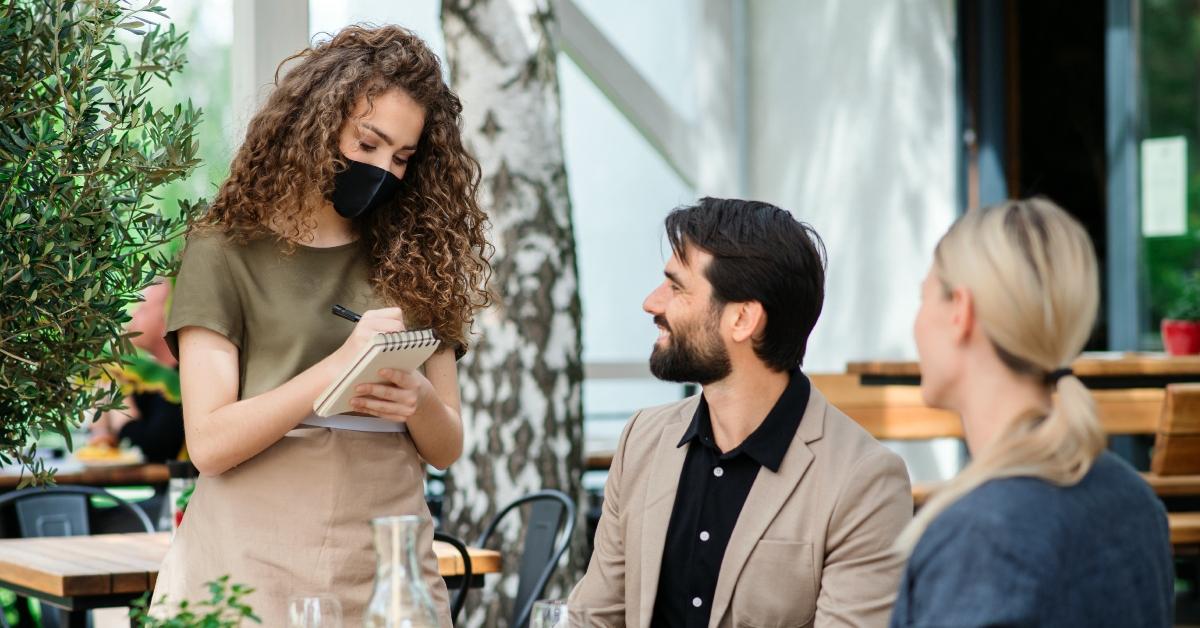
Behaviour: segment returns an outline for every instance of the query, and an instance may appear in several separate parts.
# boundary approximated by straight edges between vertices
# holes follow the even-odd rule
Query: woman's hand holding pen
[[[351,400],[351,405],[355,411],[369,414],[388,420],[399,422],[407,422],[434,393],[432,385],[426,377],[419,372],[388,369],[383,369],[378,373],[387,383],[359,385],[354,392],[358,395]]]
[[[422,403],[433,394],[432,384],[419,372],[413,372],[385,369],[378,372],[384,383],[360,385],[355,391],[357,396],[350,401],[355,411],[398,422],[404,422],[414,415]],[[360,316],[341,306],[335,306],[333,312],[337,315],[356,322],[353,332],[339,350],[344,359],[348,362],[379,333],[405,331],[401,308],[388,308],[367,311]]]
[[[381,369],[378,374],[384,382],[358,385],[350,404],[353,411],[406,424],[420,455],[436,468],[444,469],[462,454],[462,428],[456,369],[452,353],[448,350],[434,354],[421,371],[404,371],[393,369]],[[332,307],[333,314],[356,323],[355,334],[360,337],[348,339],[344,348],[356,352],[379,331],[403,330],[402,315],[399,309],[378,310],[361,316],[339,304]],[[401,321],[400,328],[386,329],[380,326],[394,326],[397,320]],[[368,322],[367,318],[384,320]]]
[[[401,308],[394,307],[367,311],[360,316],[351,334],[337,351],[338,363],[348,366],[361,350],[379,333],[397,332],[406,330]]]

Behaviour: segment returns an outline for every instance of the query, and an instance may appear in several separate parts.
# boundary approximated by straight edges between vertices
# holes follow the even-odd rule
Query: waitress
[[[463,434],[455,357],[465,349],[473,313],[487,304],[486,218],[475,200],[480,167],[462,146],[459,100],[444,82],[440,62],[421,39],[402,27],[351,27],[302,54],[254,117],[212,206],[189,234],[167,328],[167,339],[180,362],[185,427],[190,456],[201,474],[184,520],[161,568],[154,597],[155,602],[208,599],[205,583],[227,574],[257,590],[245,600],[268,627],[285,625],[288,596],[327,593],[339,598],[347,625],[359,625],[372,591],[375,563],[369,521],[378,515],[425,515],[423,462],[444,469],[461,455]],[[353,405],[359,416],[319,419],[312,414],[313,402],[375,333],[432,327],[443,344],[419,372],[382,372],[388,383],[361,387]],[[446,589],[438,573],[430,526],[420,540],[423,573],[445,626],[450,626]],[[336,303],[363,314],[356,324],[330,314]]]

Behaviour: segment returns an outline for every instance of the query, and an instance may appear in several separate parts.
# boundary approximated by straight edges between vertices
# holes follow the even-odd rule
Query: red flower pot
[[[1185,321],[1164,319],[1161,323],[1161,332],[1165,349],[1171,355],[1189,355],[1200,354],[1200,321]]]

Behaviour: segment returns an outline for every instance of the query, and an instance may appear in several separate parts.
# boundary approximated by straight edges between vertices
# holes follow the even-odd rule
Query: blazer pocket
[[[737,626],[752,626],[758,628],[800,627],[808,625],[815,618],[817,589],[816,574],[812,543],[802,542],[760,540],[756,545],[737,582],[731,604],[733,624]]]

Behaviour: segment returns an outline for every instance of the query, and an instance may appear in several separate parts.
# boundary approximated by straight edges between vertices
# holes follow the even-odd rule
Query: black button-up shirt
[[[714,595],[725,550],[746,499],[761,468],[777,472],[794,437],[808,402],[811,384],[797,368],[791,372],[789,384],[761,425],[736,448],[723,454],[716,445],[706,399],[702,397],[691,424],[678,446],[689,446],[679,480],[677,494],[667,532],[652,622],[654,627],[707,627]]]

